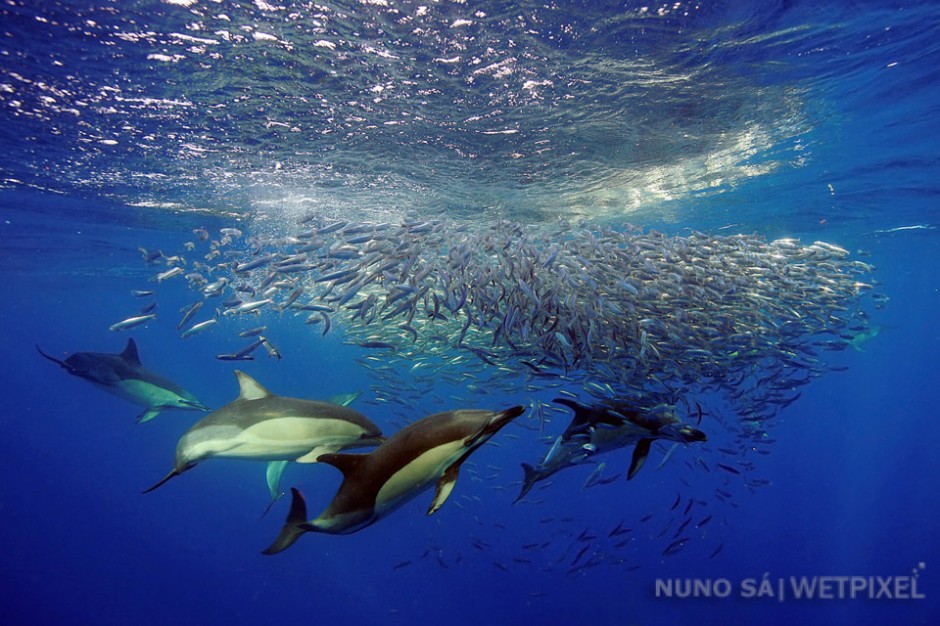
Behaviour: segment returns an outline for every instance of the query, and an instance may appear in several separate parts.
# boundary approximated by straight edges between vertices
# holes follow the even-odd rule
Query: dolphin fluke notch
[[[308,531],[307,524],[307,508],[304,498],[298,490],[292,487],[291,492],[292,498],[291,507],[287,519],[278,536],[270,546],[261,552],[262,554],[271,555],[279,553],[293,545],[301,535]]]
[[[149,493],[155,490],[167,482],[174,477],[182,473],[183,472],[174,468],[167,475],[154,485],[142,492],[144,494]]]

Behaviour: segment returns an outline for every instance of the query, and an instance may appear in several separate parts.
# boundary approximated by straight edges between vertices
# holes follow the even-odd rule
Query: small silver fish
[[[128,318],[114,324],[109,327],[109,330],[114,331],[122,331],[140,326],[156,318],[156,313],[149,313],[151,314],[140,315]]]
[[[153,279],[158,283],[183,274],[184,272],[183,268],[179,267],[175,267],[171,269],[158,274]]]
[[[257,310],[272,302],[272,298],[266,298],[261,300],[245,302],[223,312],[223,315],[233,315],[241,313],[245,313]]]
[[[218,320],[214,319],[210,319],[194,325],[180,334],[180,338],[184,339],[189,337],[202,331],[216,324]]]

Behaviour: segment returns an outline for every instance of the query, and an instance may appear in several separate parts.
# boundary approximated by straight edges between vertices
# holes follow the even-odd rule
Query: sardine
[[[156,313],[149,313],[151,314],[140,315],[132,317],[126,319],[111,325],[108,330],[115,331],[122,331],[140,326],[152,320],[156,319]]]

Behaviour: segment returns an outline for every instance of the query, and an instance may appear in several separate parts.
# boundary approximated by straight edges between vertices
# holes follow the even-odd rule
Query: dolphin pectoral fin
[[[524,472],[524,481],[520,493],[514,501],[513,504],[518,502],[531,490],[535,483],[539,480],[539,476],[537,470],[532,466],[526,463],[522,463],[521,465]]]
[[[273,507],[275,503],[283,497],[284,493],[279,493],[273,496],[267,505],[265,509],[259,518],[264,518],[270,511]]]
[[[653,439],[645,438],[639,440],[635,446],[627,476],[627,480],[631,480],[642,467],[646,460],[649,454]]]
[[[282,476],[289,462],[290,461],[271,461],[267,463],[266,470],[266,480],[272,500],[271,504],[284,495],[280,490],[279,484]]]
[[[451,493],[454,487],[459,474],[460,464],[456,463],[447,468],[437,483],[435,495],[430,507],[427,512],[427,515],[432,515],[444,504]]]
[[[157,416],[161,412],[161,408],[157,407],[149,407],[139,414],[136,420],[138,424],[141,424],[151,420]]]
[[[266,472],[266,479],[271,498],[269,502],[261,516],[263,518],[270,511],[273,506],[284,494],[280,489],[280,481],[283,473],[290,461],[272,461],[267,463]]]
[[[337,452],[337,446],[318,446],[309,452],[296,459],[295,462],[305,464],[316,463],[321,455]]]
[[[142,492],[143,494],[149,493],[155,490],[164,484],[172,478],[182,473],[182,472],[176,469],[173,469],[162,479],[157,483],[151,487]]]
[[[310,529],[306,522],[307,512],[305,501],[299,491],[295,488],[291,488],[292,500],[291,506],[287,519],[278,536],[270,546],[261,552],[268,555],[279,553],[294,544],[299,537]]]

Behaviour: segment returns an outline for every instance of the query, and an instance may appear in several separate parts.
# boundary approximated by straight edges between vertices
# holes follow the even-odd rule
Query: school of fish
[[[299,219],[295,234],[245,237],[239,229],[224,229],[217,240],[200,228],[186,249],[202,255],[189,261],[183,256],[144,251],[148,262],[171,266],[152,277],[161,284],[173,270],[200,296],[185,312],[179,326],[183,337],[220,323],[269,311],[292,315],[322,335],[339,326],[349,342],[380,353],[383,366],[432,367],[435,358],[445,366],[478,361],[496,384],[505,372],[525,371],[530,384],[563,380],[597,397],[614,397],[648,388],[682,390],[684,394],[713,390],[739,394],[750,379],[756,384],[784,369],[793,370],[787,377],[794,386],[827,370],[819,352],[844,349],[870,328],[862,296],[868,293],[877,308],[886,300],[868,277],[874,267],[832,244],[783,239],[768,242],[755,235],[712,236],[701,233],[672,237],[627,226],[619,230],[593,228],[564,221],[553,227],[529,227],[504,220],[484,225],[404,218],[399,224],[334,221],[313,213]],[[258,346],[277,352],[261,328],[258,338],[225,359],[249,359]],[[770,388],[752,404],[781,398]],[[198,320],[198,310],[215,310],[207,319]]]

